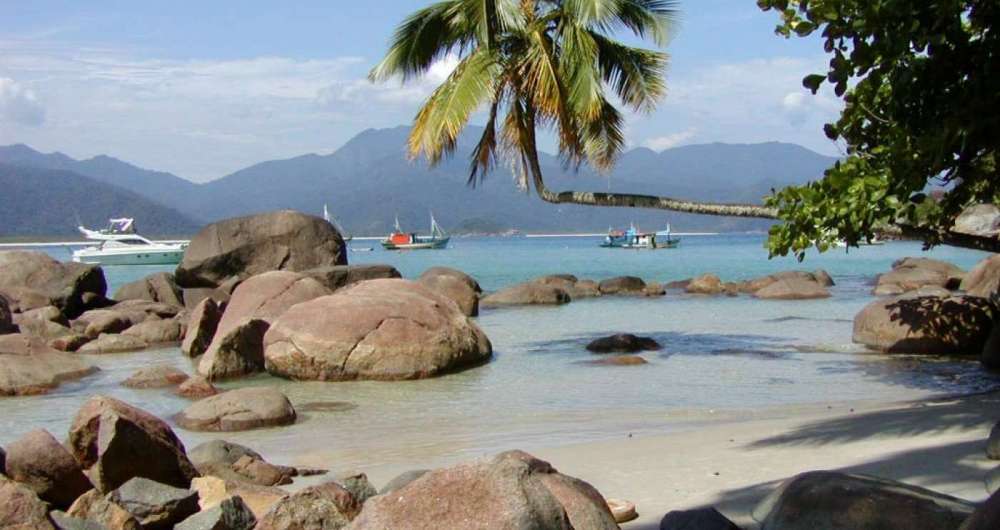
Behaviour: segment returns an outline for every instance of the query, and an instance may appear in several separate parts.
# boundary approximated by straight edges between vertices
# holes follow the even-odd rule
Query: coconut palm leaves
[[[624,147],[623,116],[614,104],[617,100],[635,112],[650,112],[665,94],[664,75],[669,57],[662,51],[631,46],[612,38],[616,32],[627,31],[662,48],[667,42],[676,12],[674,0],[442,0],[412,14],[397,28],[386,56],[369,74],[373,82],[398,77],[407,80],[427,72],[436,61],[449,56],[459,57],[458,66],[427,100],[416,116],[409,140],[409,152],[412,157],[425,156],[433,165],[454,151],[459,133],[478,109],[488,109],[487,125],[471,156],[470,185],[481,181],[501,160],[512,165],[517,183],[527,190],[530,182],[543,200],[613,206],[669,208],[683,204],[685,211],[699,211],[696,203],[637,195],[550,192],[545,186],[538,159],[536,128],[552,129],[558,139],[560,156],[571,168],[587,163],[600,170],[609,170]],[[745,205],[713,205],[722,208],[739,206],[721,214],[774,216],[770,209]],[[718,208],[699,213],[721,213]]]

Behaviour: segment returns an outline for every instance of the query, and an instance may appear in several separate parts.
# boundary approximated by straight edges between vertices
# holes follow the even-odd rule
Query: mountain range
[[[459,139],[456,156],[431,169],[423,160],[408,160],[404,150],[409,127],[364,130],[330,155],[309,154],[288,159],[262,162],[201,185],[169,173],[147,170],[105,155],[79,161],[60,153],[41,153],[22,144],[0,147],[1,183],[6,199],[0,197],[0,235],[59,234],[73,231],[66,206],[73,203],[82,221],[100,225],[105,218],[137,211],[140,229],[149,234],[177,234],[214,220],[284,207],[319,214],[325,203],[350,233],[358,235],[382,235],[391,227],[395,216],[410,230],[425,231],[430,210],[441,224],[452,231],[497,231],[514,228],[524,231],[600,231],[634,221],[644,228],[659,229],[669,220],[676,231],[742,231],[767,229],[768,221],[690,215],[667,212],[548,204],[515,188],[509,170],[501,166],[476,188],[467,187],[468,155],[482,129],[470,126]],[[624,153],[610,175],[600,175],[586,168],[569,172],[555,156],[542,154],[542,165],[548,187],[557,191],[566,189],[647,193],[699,200],[758,203],[770,190],[819,178],[836,160],[793,144],[772,142],[757,144],[706,144],[677,147],[658,152],[639,147]],[[15,209],[10,202],[23,204]]]

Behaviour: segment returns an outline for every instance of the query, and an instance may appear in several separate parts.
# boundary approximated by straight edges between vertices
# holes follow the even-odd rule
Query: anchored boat
[[[446,247],[450,238],[438,224],[431,213],[431,232],[429,236],[421,236],[414,233],[405,233],[400,226],[398,216],[395,219],[394,231],[385,239],[381,243],[384,248],[388,250],[427,249],[442,249]]]
[[[74,251],[71,259],[76,262],[107,265],[161,265],[178,264],[182,259],[187,243],[162,243],[152,241],[135,233],[134,219],[128,218],[110,219],[107,228],[100,230],[91,230],[79,225],[78,229],[88,240],[99,241],[97,245]]]
[[[636,228],[634,224],[630,224],[629,229],[625,231],[609,229],[609,233],[599,246],[606,248],[641,249],[652,249],[675,248],[680,244],[680,239],[671,236],[671,231],[669,223],[666,230],[657,232],[642,232]]]

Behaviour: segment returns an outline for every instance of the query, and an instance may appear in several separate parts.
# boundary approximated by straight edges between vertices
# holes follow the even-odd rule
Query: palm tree
[[[608,92],[635,112],[651,112],[665,93],[664,75],[668,57],[664,52],[626,45],[611,36],[615,31],[626,30],[660,48],[665,47],[676,12],[674,0],[441,0],[410,15],[397,29],[385,58],[368,74],[373,82],[401,76],[404,82],[424,74],[438,60],[452,53],[461,59],[456,68],[429,97],[416,116],[407,144],[411,158],[424,155],[433,166],[455,150],[458,135],[477,109],[489,107],[485,129],[472,154],[469,183],[474,186],[502,160],[510,163],[523,190],[531,185],[543,200],[554,203],[571,203],[600,206],[657,208],[693,213],[749,217],[776,218],[775,209],[757,205],[703,203],[649,195],[549,190],[544,183],[536,143],[536,127],[551,128],[559,139],[559,156],[573,169],[586,162],[601,171],[609,170],[624,147],[622,114],[608,98]]]

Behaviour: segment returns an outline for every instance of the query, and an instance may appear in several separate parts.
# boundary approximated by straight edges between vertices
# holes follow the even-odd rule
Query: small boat
[[[71,258],[75,262],[108,265],[165,265],[181,263],[187,243],[162,243],[152,241],[135,233],[134,219],[128,218],[110,219],[107,228],[100,230],[91,230],[79,225],[78,230],[89,240],[101,242],[97,245],[74,251]]]
[[[671,231],[669,223],[666,230],[657,232],[642,232],[637,229],[634,224],[630,224],[629,229],[625,231],[609,229],[609,232],[600,246],[606,248],[641,249],[652,249],[675,248],[680,244],[680,239],[671,236]]]
[[[446,247],[451,238],[445,232],[437,223],[432,213],[431,216],[431,234],[428,236],[420,236],[414,233],[405,233],[399,225],[398,215],[395,220],[394,231],[385,239],[381,243],[383,247],[387,250],[428,249],[442,249]]]
[[[373,247],[350,247],[351,252],[368,252],[373,251]]]
[[[340,234],[345,242],[350,242],[353,238],[353,236],[349,234],[337,220],[335,217],[330,215],[326,204],[324,202],[323,209],[323,219],[325,220],[337,229]]]

